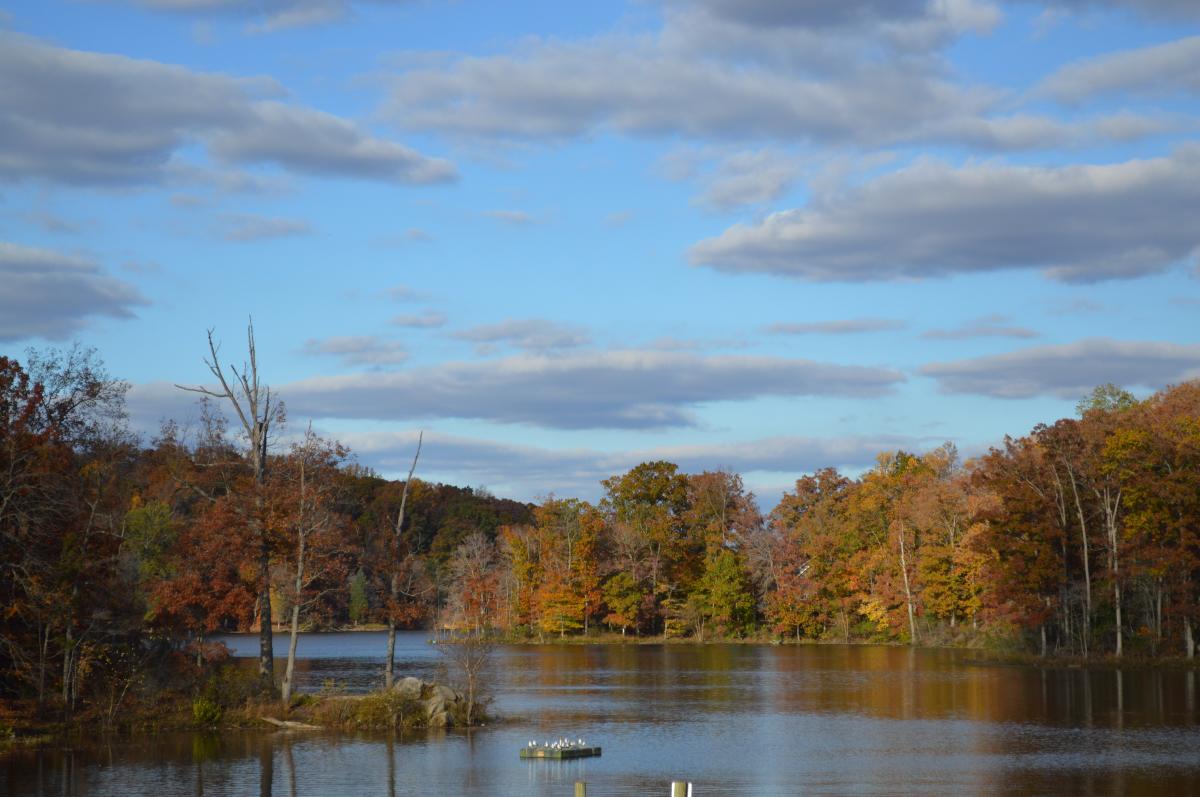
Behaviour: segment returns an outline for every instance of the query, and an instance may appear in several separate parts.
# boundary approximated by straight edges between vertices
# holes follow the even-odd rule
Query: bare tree
[[[402,529],[405,517],[407,500],[413,477],[420,455],[423,439],[423,431],[419,433],[417,449],[403,488],[401,502],[393,532],[390,562],[388,627],[387,650],[385,669],[385,687],[391,689],[394,679],[394,655],[397,618],[397,607],[402,595],[412,598],[401,585],[403,571],[407,572],[410,582],[415,575],[412,561],[402,563],[400,555],[402,544]]]
[[[472,727],[478,719],[477,711],[488,702],[488,683],[496,648],[495,639],[487,630],[481,629],[474,631],[458,632],[445,637],[436,647],[445,660],[452,684],[461,687],[465,701],[465,726]]]
[[[293,574],[289,603],[290,623],[288,654],[281,690],[283,706],[289,706],[292,692],[301,612],[321,600],[329,590],[313,590],[313,585],[334,570],[339,562],[330,555],[333,544],[329,537],[335,521],[330,509],[333,487],[333,475],[347,453],[340,445],[327,443],[314,433],[310,421],[303,442],[295,444],[285,464],[294,482],[288,484],[283,500],[292,503],[290,543]]]
[[[247,326],[248,359],[239,370],[232,365],[228,366],[229,377],[219,358],[219,346],[214,340],[212,328],[207,333],[210,356],[203,361],[220,384],[219,390],[206,387],[175,385],[180,389],[227,401],[233,408],[248,439],[254,488],[254,509],[250,518],[251,530],[258,542],[259,554],[260,655],[259,660],[259,676],[269,685],[273,680],[273,628],[270,595],[270,536],[263,516],[263,494],[267,473],[269,431],[272,424],[283,419],[282,406],[276,401],[269,387],[260,384],[252,319]]]

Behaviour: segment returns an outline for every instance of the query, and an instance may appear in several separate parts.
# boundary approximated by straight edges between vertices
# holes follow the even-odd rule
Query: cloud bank
[[[198,72],[154,61],[61,48],[23,35],[0,33],[0,139],[6,143],[0,153],[0,179],[38,178],[72,185],[136,185],[195,180],[203,169],[187,164],[181,152],[199,142],[218,163],[237,166],[274,165],[298,174],[360,178],[405,184],[425,184],[455,180],[456,171],[450,162],[428,157],[398,143],[378,138],[351,122],[311,108],[280,102],[282,88],[271,78],[241,78]]]
[[[1181,146],[1172,156],[1113,164],[1037,167],[982,163],[956,167],[928,158],[857,187],[816,195],[806,207],[772,214],[761,222],[731,226],[720,235],[697,243],[690,251],[691,263],[731,273],[764,273],[816,282],[858,282],[937,278],[1017,269],[1038,270],[1050,279],[1073,284],[1158,274],[1190,257],[1200,244],[1194,209],[1200,206],[1200,145]]]
[[[132,285],[109,275],[97,264],[87,259],[54,251],[28,247],[0,241],[0,340],[22,340],[28,338],[64,339],[81,332],[94,317],[133,318],[135,308],[149,303]]]
[[[1112,383],[1123,386],[1157,389],[1200,376],[1200,345],[1089,339],[1069,344],[1036,347],[1004,354],[926,365],[920,373],[936,380],[942,392],[952,394],[970,394],[1009,399],[1051,396],[1066,399],[1079,399],[1098,385]]]

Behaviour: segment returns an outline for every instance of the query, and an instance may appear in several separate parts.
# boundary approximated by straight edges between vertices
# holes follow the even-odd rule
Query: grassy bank
[[[296,695],[286,708],[279,699],[262,695],[253,674],[230,664],[215,671],[201,689],[191,692],[167,689],[126,702],[118,711],[102,713],[92,709],[66,719],[54,715],[51,707],[39,707],[32,701],[0,703],[0,754],[28,747],[86,738],[100,733],[137,734],[185,731],[270,729],[272,725],[344,732],[389,730],[403,732],[419,732],[433,728],[463,728],[469,723],[478,726],[490,720],[485,703],[478,700],[470,713],[462,694],[443,685],[404,678],[393,689],[351,696],[333,691]]]

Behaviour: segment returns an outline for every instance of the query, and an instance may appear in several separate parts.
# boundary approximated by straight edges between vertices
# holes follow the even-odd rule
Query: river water
[[[0,761],[0,795],[450,795],[571,797],[575,780],[586,781],[588,795],[668,795],[670,780],[691,780],[695,795],[1056,795],[1073,794],[1200,795],[1200,675],[1193,669],[1042,668],[985,664],[970,652],[865,646],[673,645],[505,646],[497,652],[492,680],[494,710],[504,721],[467,733],[449,732],[411,738],[288,732],[177,734],[111,740],[16,755]],[[300,642],[300,689],[362,691],[380,684],[384,634],[306,634]],[[518,751],[529,739],[580,738],[603,746],[602,757],[566,762],[519,760]],[[397,646],[399,674],[435,679],[442,660],[423,634],[401,634]],[[228,641],[239,655],[255,655],[257,638],[235,636]]]

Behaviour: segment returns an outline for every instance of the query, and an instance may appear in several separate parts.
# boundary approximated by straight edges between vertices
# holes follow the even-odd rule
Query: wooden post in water
[[[692,784],[689,782],[673,781],[671,787],[671,797],[692,797]]]
[[[574,797],[586,797],[586,782],[575,782],[574,789]]]

